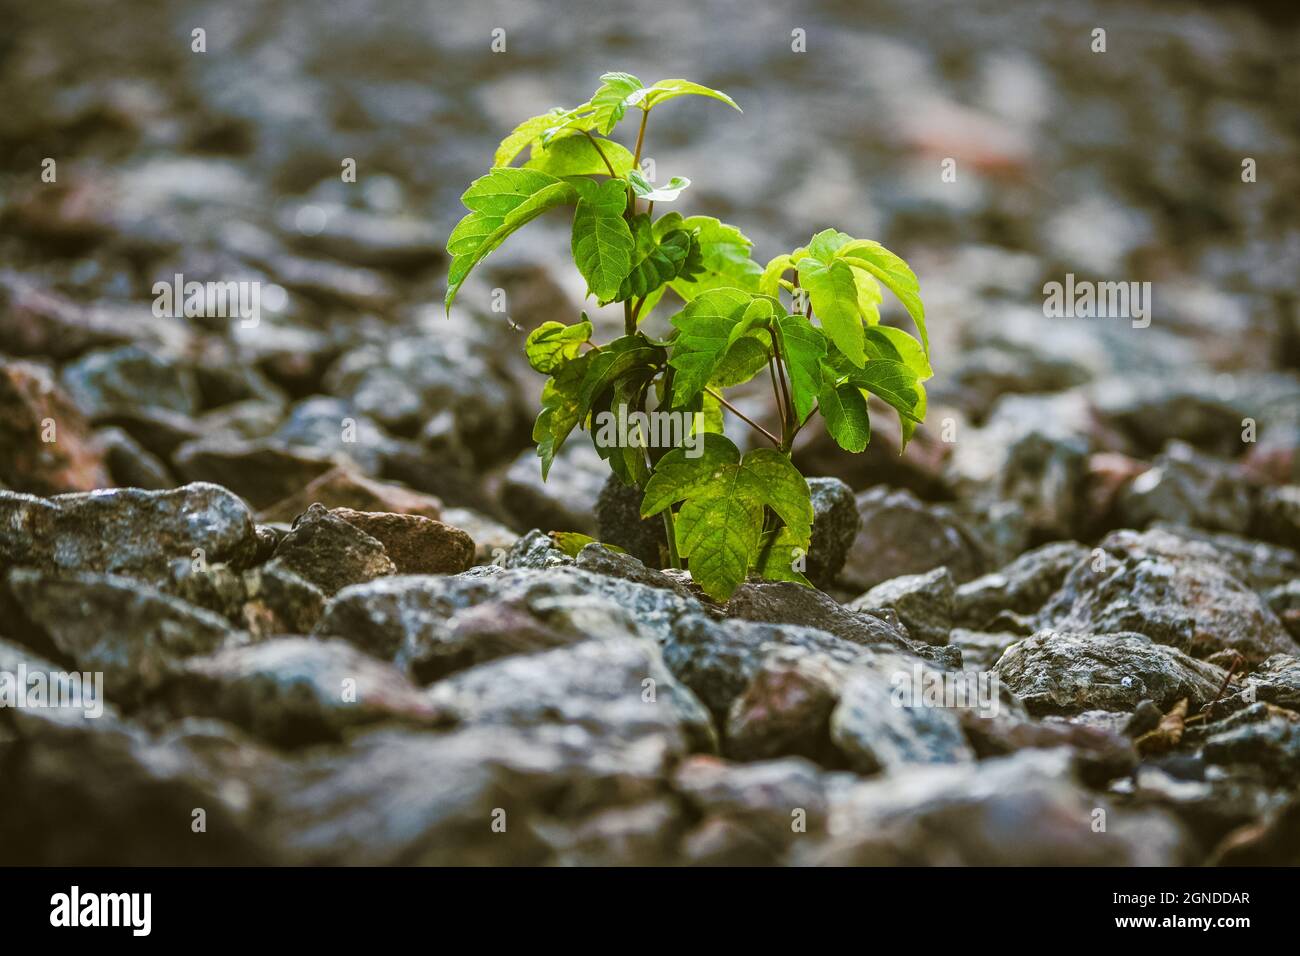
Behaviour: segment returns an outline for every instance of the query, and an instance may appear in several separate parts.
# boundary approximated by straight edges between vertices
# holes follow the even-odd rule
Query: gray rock
[[[690,589],[686,581],[667,572],[656,570],[647,566],[631,555],[613,551],[598,543],[591,543],[582,548],[573,562],[578,568],[596,574],[619,578],[639,584],[670,590],[687,600],[697,600],[700,595]]]
[[[727,606],[728,615],[738,619],[768,623],[801,625],[819,629],[856,644],[894,647],[914,653],[947,666],[959,666],[960,653],[946,648],[933,648],[907,638],[904,632],[882,616],[847,608],[820,591],[790,582],[748,582],[736,590]]]
[[[1249,700],[1256,700],[1300,712],[1300,657],[1279,654],[1268,658],[1253,670],[1245,680],[1246,688],[1239,696]]]
[[[102,571],[161,580],[167,576],[171,560],[178,558],[230,563],[237,566],[252,559],[258,548],[252,516],[246,504],[234,494],[213,484],[198,483],[167,491],[124,489],[57,496],[50,499],[0,492],[0,564],[25,565],[49,570]]]
[[[984,632],[955,627],[949,634],[949,645],[961,651],[963,668],[967,670],[984,671],[992,668],[1007,648],[1021,639],[1024,635],[1008,632]]]
[[[533,448],[522,451],[504,476],[500,493],[501,504],[520,527],[538,528],[544,531],[576,531],[593,536],[598,533],[595,506],[609,473],[609,467],[582,434],[571,437],[557,457],[545,480],[541,476],[540,462]]]
[[[541,530],[533,529],[515,541],[497,563],[503,568],[541,570],[575,564],[575,559],[562,551],[551,537]]]
[[[831,789],[826,839],[795,844],[792,862],[799,864],[1047,866],[1072,865],[1158,866],[1191,862],[1194,856],[1184,831],[1174,818],[1160,811],[1120,812],[1073,780],[1069,751],[1028,749],[1007,757],[942,766],[914,767],[873,780]],[[1107,811],[1107,829],[1098,832],[1093,825],[1097,808]]]
[[[840,576],[842,586],[860,593],[888,579],[905,574],[923,573],[942,566],[948,567],[956,582],[966,581],[985,571],[986,559],[980,547],[964,524],[947,508],[921,503],[911,492],[875,488],[858,495],[857,503],[862,523]]]
[[[633,746],[645,736],[659,737],[667,741],[669,752],[717,751],[716,736],[708,714],[694,694],[671,676],[653,642],[623,637],[609,637],[481,664],[435,683],[427,694],[434,707],[450,714],[462,724],[493,723],[524,729],[546,724],[581,727],[597,739]]]
[[[658,795],[668,750],[662,735],[647,736],[634,746],[606,746],[581,728],[546,725],[527,732],[496,724],[481,724],[446,735],[390,728],[355,735],[347,751],[328,749],[312,753],[272,784],[269,835],[291,860],[318,864],[385,865],[541,864],[551,861],[552,845],[540,835],[554,826],[552,807],[564,807],[567,818],[578,819],[623,803],[635,804]]]
[[[808,479],[814,514],[812,536],[808,550],[806,575],[813,584],[822,589],[829,589],[834,583],[844,565],[851,547],[861,527],[862,520],[851,488],[838,478],[813,478]]]
[[[1300,484],[1262,489],[1257,503],[1253,526],[1259,536],[1288,548],[1300,550]]]
[[[104,450],[106,460],[114,481],[120,486],[154,490],[175,488],[176,482],[163,462],[143,447],[123,429],[114,427],[100,430],[97,435],[100,445]]]
[[[257,510],[265,509],[296,493],[337,464],[332,459],[307,448],[290,446],[276,439],[241,440],[225,436],[203,437],[186,443],[176,450],[172,460],[177,472],[188,481],[210,481],[229,488],[242,496]]]
[[[610,474],[602,487],[595,506],[597,536],[600,541],[620,547],[648,566],[657,568],[663,564],[662,555],[666,550],[666,533],[661,515],[644,518],[639,514],[643,494],[635,485],[625,485],[617,476]]]
[[[883,582],[849,604],[855,610],[892,609],[907,629],[909,636],[935,646],[948,644],[954,617],[954,584],[950,573],[945,566],[924,574],[903,576]]]
[[[194,562],[179,560],[173,564],[172,578],[165,589],[186,601],[224,616],[236,626],[256,636],[311,633],[323,612],[326,598],[321,590],[292,571],[279,560],[240,572],[223,563],[196,568]]]
[[[1099,545],[1105,554],[1084,559],[1070,572],[1061,591],[1042,609],[1038,619],[1040,627],[1089,633],[1133,631],[1201,658],[1229,648],[1242,654],[1248,661],[1258,662],[1275,653],[1295,653],[1299,648],[1261,597],[1242,583],[1240,566],[1214,548],[1160,531],[1118,531],[1107,536]]]
[[[831,738],[831,717],[839,700],[845,677],[842,665],[825,655],[798,648],[784,648],[767,654],[742,694],[732,701],[725,724],[724,753],[734,759],[744,761],[764,760],[789,756],[803,757],[823,766],[836,767],[844,765],[844,759]]]
[[[319,504],[313,504],[294,524],[292,530],[277,544],[275,560],[331,596],[342,588],[397,573],[380,542]]]
[[[1300,777],[1300,719],[1294,715],[1284,716],[1270,714],[1264,719],[1241,724],[1214,734],[1205,741],[1203,756],[1208,763],[1220,765],[1243,765],[1261,770],[1269,779],[1285,784],[1294,784]],[[1264,705],[1256,705],[1264,715]]]
[[[1142,700],[1151,699],[1165,712],[1180,698],[1187,697],[1192,711],[1215,698],[1227,673],[1220,668],[1192,658],[1178,650],[1133,633],[1087,634],[1044,631],[1010,646],[993,669],[1033,715],[1071,713],[1092,709],[1123,712],[1133,711]]]
[[[672,788],[682,796],[699,821],[683,841],[683,862],[695,865],[768,865],[779,863],[792,843],[824,833],[828,808],[827,777],[814,765],[802,759],[789,758],[745,764],[731,764],[711,758],[695,757],[687,759],[672,773]]]
[[[868,668],[857,666],[842,688],[839,702],[831,718],[831,738],[848,759],[851,767],[860,773],[891,772],[910,764],[955,763],[973,760],[975,755],[967,743],[955,708],[928,705],[918,700],[900,706],[895,702],[896,676],[908,673],[906,661],[883,659]],[[919,698],[919,687],[914,690]]]
[[[197,383],[192,372],[137,346],[125,346],[115,349],[88,353],[64,368],[62,378],[65,387],[80,409],[88,416],[99,419],[115,412],[145,409],[159,409],[191,415],[198,411],[200,398]]]
[[[1241,533],[1249,528],[1252,510],[1252,496],[1241,476],[1229,463],[1201,454],[1183,442],[1171,442],[1149,469],[1136,477],[1121,491],[1118,502],[1119,517],[1125,526],[1141,528],[1157,520],[1174,524]]]
[[[422,646],[435,646],[444,639],[447,622],[457,611],[491,601],[528,603],[553,598],[601,598],[622,608],[635,624],[662,643],[671,636],[676,622],[686,615],[703,613],[703,605],[667,590],[565,567],[546,570],[506,570],[488,565],[456,576],[395,576],[347,588],[336,594],[318,628],[318,633],[339,635],[381,659],[392,659],[405,647],[405,653],[418,660]]]
[[[58,651],[72,661],[80,671],[103,671],[105,695],[124,706],[135,705],[166,681],[186,657],[212,652],[234,633],[227,620],[127,577],[94,573],[59,574],[18,568],[8,575],[8,588],[31,621],[41,628]]]
[[[1300,578],[1300,552],[1263,541],[1223,532],[1213,532],[1156,522],[1149,530],[1158,530],[1188,540],[1206,544],[1236,560],[1240,568],[1233,573],[1257,591],[1265,591],[1273,587]]]
[[[345,732],[359,726],[386,721],[432,726],[442,718],[439,710],[393,666],[367,656],[344,641],[294,637],[278,637],[247,646],[226,648],[208,656],[188,659],[166,689],[167,702],[177,714],[221,718],[273,744],[289,747],[342,740]]]
[[[1088,548],[1076,542],[1065,541],[1051,543],[1026,552],[998,571],[986,574],[958,586],[954,595],[954,615],[957,623],[970,628],[983,628],[1001,611],[1029,614],[1037,611],[1061,586],[1068,572],[1089,554]]]
[[[448,508],[443,510],[441,519],[453,527],[459,528],[466,532],[475,544],[474,565],[494,563],[509,550],[519,538],[518,533],[488,516],[467,508]]]
[[[379,541],[399,574],[455,574],[466,570],[473,564],[475,544],[465,532],[435,519],[422,516],[353,510],[348,508],[335,508],[330,512]]]

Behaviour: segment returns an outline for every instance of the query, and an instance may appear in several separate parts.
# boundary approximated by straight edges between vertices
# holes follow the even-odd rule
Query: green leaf
[[[825,263],[829,263],[839,249],[854,241],[851,236],[834,229],[825,229],[813,236],[806,248],[806,254]]]
[[[524,120],[500,143],[493,160],[493,167],[506,167],[527,147],[539,141],[545,132],[562,125],[570,112],[560,107],[556,107],[546,112]]]
[[[631,170],[626,175],[626,180],[631,186],[636,196],[649,202],[668,202],[676,200],[683,191],[690,186],[690,180],[684,177],[674,176],[665,185],[656,187],[647,180],[643,174],[636,170]]]
[[[665,349],[651,344],[642,336],[634,334],[619,337],[597,351],[587,353],[581,358],[590,359],[578,395],[578,405],[584,419],[597,400],[621,378],[638,369],[648,374],[659,370],[663,366],[666,356]]]
[[[863,368],[854,370],[848,377],[849,382],[874,394],[898,411],[901,419],[919,422],[924,414],[925,408],[924,392],[914,371],[903,363],[883,359],[868,361]]]
[[[582,197],[577,204],[573,221],[572,238],[572,253],[574,261],[592,293],[602,302],[612,300],[631,270],[634,239],[623,214],[626,204],[625,187],[621,180],[611,179],[599,184],[589,180],[579,187]]]
[[[709,385],[718,389],[731,388],[749,381],[768,364],[770,356],[770,334],[761,330],[755,335],[746,335],[731,344],[716,365],[710,378]]]
[[[729,287],[751,292],[759,291],[758,279],[763,269],[749,257],[753,243],[739,230],[712,217],[696,216],[682,219],[672,212],[655,223],[657,232],[662,228],[680,228],[694,232],[700,252],[700,270],[690,279],[680,277],[670,285],[686,302],[710,289]],[[673,217],[677,217],[675,226],[666,225]]]
[[[852,453],[864,451],[870,440],[870,425],[866,400],[858,387],[851,384],[833,385],[830,369],[819,394],[819,406],[827,431],[840,447]]]
[[[631,225],[635,240],[632,267],[617,296],[620,301],[647,296],[681,273],[687,266],[693,238],[685,230],[673,230],[657,240],[648,215],[643,213],[633,217]],[[643,307],[642,318],[646,314]]]
[[[529,160],[523,168],[540,170],[558,178],[580,175],[596,175],[609,176],[612,165],[614,177],[625,176],[634,165],[632,155],[622,144],[606,139],[593,140],[583,133],[575,131],[559,135],[544,146],[539,143],[534,146]]]
[[[837,249],[836,257],[856,268],[864,269],[886,286],[899,298],[917,325],[924,352],[928,358],[928,336],[925,321],[924,306],[920,297],[919,283],[915,275],[905,261],[878,243],[870,240],[854,240]]]
[[[827,263],[811,254],[799,260],[797,267],[801,287],[807,292],[813,310],[829,337],[846,357],[858,367],[865,362],[863,323],[858,308],[858,290],[852,268],[845,262],[835,259]]]
[[[534,425],[532,436],[537,445],[543,480],[547,477],[550,467],[568,436],[586,417],[580,401],[581,388],[593,356],[600,353],[588,352],[561,365],[555,375],[546,382],[542,391],[541,402],[542,408]]]
[[[571,326],[552,320],[545,322],[530,333],[525,344],[526,357],[533,368],[543,374],[553,374],[562,364],[575,358],[580,354],[580,345],[590,339],[593,330],[584,313],[584,320]]]
[[[577,193],[574,185],[537,171],[504,167],[493,170],[473,183],[462,197],[463,204],[472,211],[454,228],[448,240],[447,250],[453,257],[450,268],[445,303],[448,313],[459,289],[473,268],[504,241],[510,234],[551,208],[576,201]]]
[[[785,272],[793,268],[794,263],[791,255],[781,254],[769,261],[763,270],[759,280],[758,291],[762,294],[777,298],[781,289],[780,281]]]
[[[628,99],[644,89],[643,83],[635,76],[622,72],[611,72],[601,75],[602,85],[591,98],[588,104],[592,111],[590,117],[593,124],[592,128],[599,130],[603,135],[608,135],[623,117],[629,104]]]
[[[753,300],[750,294],[734,289],[718,289],[703,294],[693,299],[670,320],[679,333],[675,342],[670,363],[675,370],[672,405],[679,408],[689,404],[711,379],[715,368],[731,344],[731,333]]]
[[[753,571],[768,580],[789,581],[812,587],[811,582],[796,568],[796,564],[807,557],[810,547],[810,535],[802,535],[787,525],[778,529],[766,532],[762,535],[759,552],[753,564]]]
[[[735,101],[727,94],[684,79],[663,79],[638,94],[633,94],[637,98],[629,105],[638,105],[648,111],[659,104],[681,96],[692,95],[708,97],[725,103],[738,111],[743,112]]]
[[[791,397],[799,423],[805,421],[810,413],[821,389],[822,380],[821,367],[827,351],[825,335],[813,326],[806,316],[782,314],[776,317],[782,357],[789,374]]]
[[[687,458],[687,449],[673,449],[661,459],[645,489],[642,505],[642,516],[651,516],[679,501],[683,502],[675,522],[679,554],[688,559],[693,580],[713,598],[726,601],[742,581],[758,556],[762,539],[764,508],[771,508],[791,530],[791,535],[805,538],[810,535],[813,516],[810,493],[806,481],[783,454],[773,449],[756,449],[741,458],[738,449],[723,435],[705,434],[698,458]]]
[[[557,548],[570,557],[575,557],[586,546],[593,543],[599,544],[608,550],[618,553],[626,553],[625,550],[615,545],[601,542],[590,536],[576,532],[554,532],[549,532],[549,537],[553,540]]]
[[[888,326],[879,325],[867,328],[865,346],[868,356],[873,359],[885,359],[900,362],[909,367],[920,380],[930,379],[934,375],[922,344],[905,331]]]

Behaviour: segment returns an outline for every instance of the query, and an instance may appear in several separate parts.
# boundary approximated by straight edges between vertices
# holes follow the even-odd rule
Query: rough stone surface
[[[1194,659],[1174,648],[1155,643],[1141,634],[1125,633],[1092,635],[1046,631],[1016,643],[1005,652],[994,669],[1032,714],[1075,713],[1088,709],[1131,712],[1142,700],[1151,699],[1164,711],[1185,696],[1193,709],[1214,700],[1227,674],[1222,669]]]
[[[862,523],[851,488],[838,478],[814,478],[807,479],[814,511],[813,531],[807,558],[806,576],[817,588],[828,589],[833,585],[842,568]]]
[[[957,622],[967,627],[978,628],[985,626],[1001,611],[1025,614],[1036,612],[1060,587],[1069,571],[1089,554],[1088,548],[1075,542],[1054,542],[1026,552],[998,571],[981,576],[958,586],[954,595],[954,614]]]
[[[925,574],[904,576],[883,582],[850,603],[849,607],[860,610],[893,610],[907,629],[909,636],[931,645],[944,645],[948,643],[954,615],[954,587],[952,578],[947,568],[939,568]]]
[[[465,532],[436,520],[420,516],[357,511],[345,508],[334,508],[331,513],[379,541],[399,574],[455,574],[466,570],[472,565],[475,551],[474,543]]]
[[[1243,571],[1228,557],[1209,546],[1160,531],[1112,533],[1101,542],[1102,556],[1083,558],[1068,575],[1061,591],[1041,610],[1038,626],[1066,631],[1101,633],[1133,631],[1201,658],[1225,649],[1239,652],[1251,662],[1258,662],[1275,653],[1295,653],[1300,649],[1262,598],[1242,582]]]
[[[909,492],[877,488],[858,495],[857,503],[862,522],[840,576],[842,586],[860,593],[886,580],[900,575],[922,573],[944,566],[948,567],[956,582],[965,582],[986,570],[986,558],[969,529],[944,507],[923,504]]]
[[[312,505],[276,547],[275,559],[292,571],[331,595],[345,587],[396,573],[396,569],[379,541],[319,505]]]

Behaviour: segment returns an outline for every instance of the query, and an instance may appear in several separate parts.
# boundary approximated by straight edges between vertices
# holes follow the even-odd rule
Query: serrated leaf
[[[527,147],[539,141],[547,130],[561,126],[570,112],[560,107],[555,107],[545,113],[526,119],[501,141],[493,160],[493,167],[506,167]]]
[[[757,449],[741,457],[734,444],[721,435],[705,434],[698,459],[687,458],[687,449],[673,449],[661,459],[645,488],[642,506],[643,517],[652,515],[683,501],[675,522],[679,554],[688,559],[693,580],[710,596],[725,601],[743,580],[758,555],[762,536],[764,508],[771,508],[797,537],[810,535],[813,512],[808,484],[785,456],[774,449]]]
[[[459,289],[473,268],[515,231],[549,209],[575,201],[578,193],[572,184],[537,171],[504,167],[491,170],[488,174],[473,182],[461,199],[470,212],[454,229],[448,239],[447,250],[453,257],[449,272],[445,306],[448,313]]]
[[[567,437],[586,418],[580,403],[581,386],[585,379],[592,356],[599,353],[589,352],[561,365],[556,374],[545,382],[541,398],[541,410],[534,425],[532,436],[537,445],[537,453],[540,459],[543,481],[547,477],[549,469]]]
[[[819,406],[827,431],[840,447],[852,453],[859,453],[868,446],[870,439],[870,426],[867,404],[862,392],[857,386],[850,384],[834,385],[829,371],[820,391]]]
[[[807,292],[813,311],[828,336],[848,359],[859,367],[865,362],[863,322],[858,309],[858,288],[855,281],[853,269],[844,261],[833,259],[828,263],[810,254],[799,261],[797,267],[801,288]]]
[[[663,348],[650,344],[640,335],[625,335],[614,340],[597,351],[587,353],[581,358],[590,359],[578,396],[578,405],[584,419],[591,411],[596,400],[606,391],[613,388],[617,381],[634,370],[640,369],[649,374],[662,368],[666,355]]]
[[[749,257],[752,243],[739,229],[708,216],[693,216],[685,219],[680,219],[677,227],[693,232],[698,244],[700,258],[698,271],[689,279],[680,277],[671,283],[672,289],[686,301],[712,289],[728,287],[751,292],[759,291],[758,281],[762,271],[761,267]],[[667,216],[656,223],[656,230],[664,221]]]
[[[810,547],[810,535],[804,536],[786,525],[778,529],[766,532],[762,535],[758,554],[751,569],[766,580],[789,581],[812,587],[811,582],[795,566],[806,560]]]
[[[806,248],[807,255],[819,259],[828,264],[839,249],[854,241],[851,236],[834,229],[825,229],[814,235]]]
[[[897,296],[913,319],[917,326],[924,351],[928,358],[928,334],[926,329],[924,307],[919,290],[919,281],[905,261],[878,243],[870,240],[854,240],[838,248],[835,254],[837,258],[847,262],[855,268],[864,269],[886,286]]]
[[[749,381],[759,372],[767,366],[770,356],[770,337],[767,332],[761,331],[756,335],[746,335],[731,344],[716,365],[710,378],[709,385],[718,389],[731,388]]]
[[[540,141],[534,146],[529,161],[521,168],[538,170],[559,178],[581,175],[594,175],[611,176],[610,166],[615,177],[625,176],[634,166],[632,153],[619,143],[606,139],[593,140],[581,132],[574,131],[558,135],[543,146]]]
[[[750,294],[734,289],[718,289],[703,294],[693,299],[670,320],[679,333],[675,342],[670,363],[675,371],[672,407],[682,407],[690,403],[709,382],[717,365],[731,344],[731,332],[754,299]]]
[[[633,217],[631,226],[635,241],[632,267],[617,296],[620,301],[647,296],[667,283],[687,268],[691,252],[692,237],[685,230],[673,230],[657,240],[648,215],[643,213]]]
[[[622,181],[611,179],[599,184],[589,181],[579,187],[582,195],[577,204],[573,221],[571,249],[574,261],[593,295],[602,302],[612,300],[631,270],[634,239],[623,214],[626,204],[626,195]]]
[[[684,79],[665,79],[657,82],[639,94],[633,94],[638,98],[630,105],[638,105],[647,111],[659,104],[681,96],[691,95],[709,97],[725,103],[738,111],[743,112],[736,102],[727,94]]]
[[[636,196],[649,202],[668,202],[676,200],[683,191],[690,186],[690,180],[684,177],[675,176],[662,186],[654,186],[638,170],[632,170],[627,173],[625,178],[632,188]]]
[[[580,346],[591,338],[592,324],[585,320],[570,326],[553,320],[545,322],[530,333],[525,344],[526,356],[530,364],[536,371],[548,375],[554,373],[559,366],[577,357],[580,353]]]
[[[810,321],[803,315],[780,314],[775,318],[780,339],[781,354],[788,372],[792,400],[799,423],[805,421],[810,413],[821,389],[822,378],[821,367],[827,351],[826,339],[823,333],[811,325]]]
[[[644,89],[644,84],[634,75],[622,72],[612,72],[601,75],[602,85],[590,99],[592,127],[605,135],[609,134],[627,112],[629,97]]]

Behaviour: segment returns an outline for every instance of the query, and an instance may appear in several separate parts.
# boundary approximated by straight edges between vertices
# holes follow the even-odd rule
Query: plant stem
[[[778,376],[781,387],[781,394],[780,399],[784,401],[782,440],[778,447],[788,455],[798,425],[797,416],[792,402],[790,389],[786,377],[779,342],[779,334],[774,329],[772,336],[774,357]]]
[[[769,359],[769,369],[770,377],[776,403],[778,409],[782,430],[783,434],[787,428],[786,419],[786,413],[777,378],[776,371],[775,357]]]
[[[648,110],[642,110],[642,117],[635,146],[634,157],[634,166],[639,170],[646,127],[648,119]]]
[[[776,436],[741,412],[723,396],[711,388],[706,387],[704,391],[716,399],[726,408],[747,424],[762,434],[778,448],[782,448],[781,441]]]
[[[595,137],[587,130],[583,130],[583,132],[591,143],[609,172],[609,175],[613,178],[618,178],[611,164],[604,153]]]
[[[625,334],[630,336],[634,334],[636,330],[636,325],[635,318],[632,311],[632,305],[630,300],[623,301],[624,311]]]
[[[675,526],[671,504],[662,511],[671,568],[681,569],[681,560],[677,548],[675,537]]]

